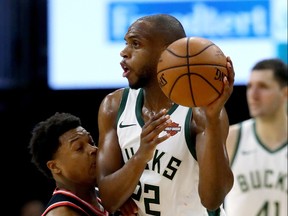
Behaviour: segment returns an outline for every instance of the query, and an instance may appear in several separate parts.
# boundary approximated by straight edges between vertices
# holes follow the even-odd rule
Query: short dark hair
[[[270,59],[266,59],[262,60],[257,63],[252,67],[252,71],[255,70],[260,70],[271,69],[273,72],[275,80],[278,82],[281,88],[287,86],[288,77],[287,73],[287,65],[285,62],[278,58],[272,58]]]
[[[55,114],[45,120],[40,122],[33,128],[32,132],[32,136],[29,143],[29,149],[32,156],[31,162],[35,164],[38,169],[46,176],[49,178],[53,178],[51,172],[46,164],[49,160],[53,159],[53,156],[58,149],[60,145],[59,137],[66,132],[79,126],[81,126],[81,122],[80,118],[73,115],[69,113],[60,113],[56,112]]]
[[[152,32],[157,33],[159,33],[162,37],[164,44],[168,46],[168,45],[177,40],[186,37],[186,34],[184,29],[180,21],[173,16],[166,14],[153,14],[155,15],[150,15],[139,18],[136,22],[139,21],[144,20],[152,24],[151,27]]]

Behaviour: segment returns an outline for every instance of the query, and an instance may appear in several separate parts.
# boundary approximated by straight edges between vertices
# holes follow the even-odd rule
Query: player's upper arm
[[[118,141],[116,124],[118,111],[122,96],[123,89],[121,89],[107,95],[103,100],[100,106],[98,113],[98,119],[99,137],[98,142],[97,165],[97,171],[98,177],[103,177],[117,170],[121,167],[123,162],[121,153]]]

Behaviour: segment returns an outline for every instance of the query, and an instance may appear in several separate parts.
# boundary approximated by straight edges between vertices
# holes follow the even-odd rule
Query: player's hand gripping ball
[[[208,105],[219,97],[222,93],[224,84],[223,83],[224,76],[227,76],[226,62],[226,57],[221,50],[221,49],[208,39],[197,37],[185,37],[174,42],[167,47],[162,53],[158,63],[157,74],[158,81],[161,88],[165,95],[177,104],[189,107],[199,107]]]

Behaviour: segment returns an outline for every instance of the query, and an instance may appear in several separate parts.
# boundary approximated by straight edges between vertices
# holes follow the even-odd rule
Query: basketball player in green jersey
[[[264,59],[257,63],[252,69],[247,87],[247,99],[250,115],[252,118],[231,126],[227,142],[227,147],[231,162],[235,180],[233,188],[226,198],[224,206],[228,215],[237,216],[287,216],[287,150],[287,100],[288,90],[287,83],[288,79],[287,72],[287,64],[278,59]]]
[[[138,207],[137,215],[192,216],[225,215],[222,206],[223,200],[232,187],[233,183],[233,175],[230,168],[225,144],[228,133],[229,123],[224,106],[233,91],[234,72],[230,58],[227,58],[227,64],[228,76],[224,78],[224,85],[223,92],[217,100],[206,107],[198,108],[189,108],[175,104],[166,97],[159,87],[156,74],[158,61],[161,53],[168,45],[177,40],[186,36],[183,28],[180,22],[172,16],[162,14],[142,17],[133,23],[125,36],[126,46],[120,53],[122,58],[121,65],[124,71],[123,77],[127,78],[130,88],[116,90],[105,97],[100,106],[98,115],[99,129],[99,150],[97,154],[97,179],[101,198],[104,206],[111,212],[117,210],[128,198],[132,197]]]

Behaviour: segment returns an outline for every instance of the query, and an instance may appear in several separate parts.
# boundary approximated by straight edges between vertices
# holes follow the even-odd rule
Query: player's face
[[[78,127],[68,131],[62,135],[59,139],[61,144],[55,155],[54,161],[56,162],[61,171],[61,177],[67,179],[64,181],[83,184],[90,185],[96,184],[96,157],[97,149],[91,136],[83,127]]]
[[[253,117],[270,117],[274,118],[273,114],[274,115],[284,102],[286,96],[282,87],[282,90],[279,85],[275,79],[274,79],[272,70],[259,71],[255,70],[250,74],[250,78],[247,87],[247,92],[246,92],[250,115]]]
[[[163,44],[161,47],[161,43],[157,42],[157,38],[151,29],[150,24],[144,21],[137,21],[133,24],[132,24],[125,36],[126,44],[125,48],[121,52],[120,54],[123,59],[121,62],[121,65],[124,71],[122,76],[128,78],[129,86],[136,89],[145,86],[152,81],[157,81],[156,73],[157,69],[157,64],[161,53],[163,49]]]

